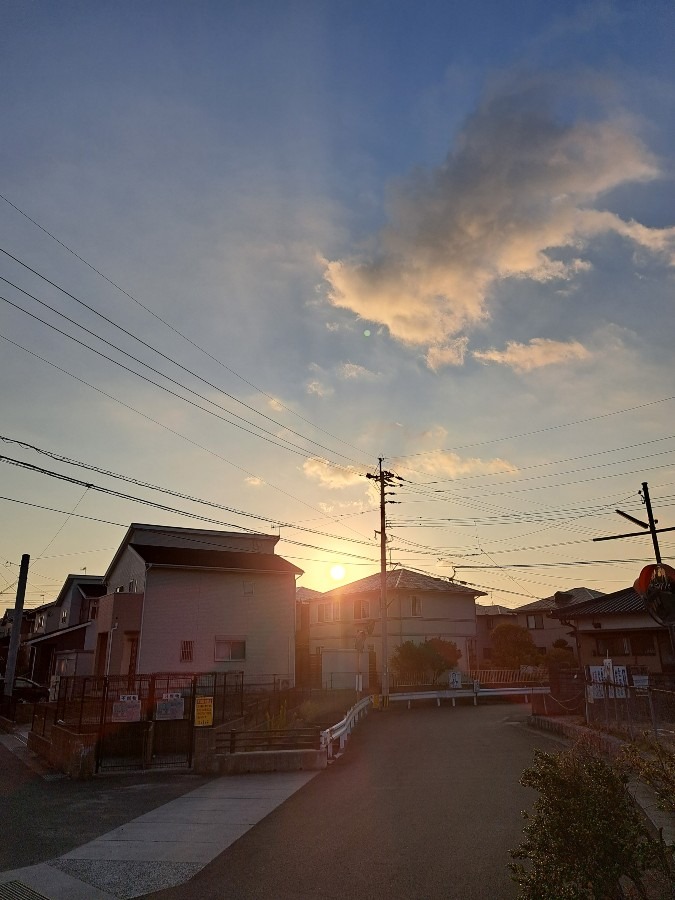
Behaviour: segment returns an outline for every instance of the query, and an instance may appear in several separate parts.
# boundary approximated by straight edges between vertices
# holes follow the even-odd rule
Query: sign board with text
[[[213,725],[213,697],[195,697],[195,717],[194,721],[195,727],[209,727]]]

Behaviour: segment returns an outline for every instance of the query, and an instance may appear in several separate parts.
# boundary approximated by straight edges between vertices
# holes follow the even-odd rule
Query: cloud
[[[416,474],[435,475],[452,478],[476,474],[516,473],[518,469],[514,464],[499,458],[488,460],[477,458],[462,458],[458,454],[441,450],[437,450],[417,455],[412,463],[402,463],[397,465],[397,472],[408,471]]]
[[[322,486],[331,489],[341,489],[359,484],[364,484],[365,480],[362,472],[346,467],[337,467],[320,458],[308,458],[303,465],[303,471],[309,479],[317,482]]]
[[[339,368],[339,372],[340,377],[347,380],[366,379],[375,379],[379,377],[376,373],[360,365],[347,362],[342,364]]]
[[[505,350],[501,351],[494,348],[482,351],[474,351],[472,355],[483,362],[492,362],[508,366],[518,372],[528,372],[545,366],[589,359],[592,354],[578,341],[563,342],[540,338],[534,338],[527,344],[515,342],[508,342]]]
[[[468,337],[462,337],[447,342],[443,345],[437,344],[430,347],[426,355],[426,361],[429,368],[435,371],[442,367],[452,365],[463,365],[465,357],[468,341]]]
[[[262,478],[255,476],[249,476],[245,478],[245,481],[248,485],[256,487],[260,486],[264,483]]]
[[[333,388],[330,387],[317,380],[312,380],[306,386],[306,390],[308,394],[313,394],[321,398],[330,396],[334,393]]]
[[[520,278],[542,283],[554,280],[568,282],[590,267],[582,252],[596,236],[612,232],[671,263],[675,261],[675,228],[652,228],[593,207],[601,196],[622,185],[651,181],[660,175],[657,161],[636,134],[634,123],[623,114],[573,121],[555,118],[553,89],[534,79],[521,79],[492,93],[469,120],[444,163],[435,170],[419,170],[397,184],[392,191],[388,225],[372,238],[368,251],[350,258],[323,261],[329,301],[361,317],[387,326],[394,339],[426,348],[429,367],[462,363],[464,349],[462,333],[490,317],[490,302],[496,286],[504,279]]]

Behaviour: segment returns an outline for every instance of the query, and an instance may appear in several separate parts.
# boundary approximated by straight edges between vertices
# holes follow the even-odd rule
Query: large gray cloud
[[[632,119],[619,113],[574,121],[555,116],[550,96],[529,80],[493,93],[467,122],[452,152],[438,169],[415,172],[393,189],[388,225],[374,238],[372,251],[350,258],[326,261],[324,274],[331,302],[369,320],[385,324],[396,339],[425,348],[429,367],[463,363],[466,346],[465,331],[490,316],[490,294],[501,279],[520,278],[541,282],[572,279],[590,266],[583,256],[584,247],[597,235],[614,233],[652,253],[664,255],[671,264],[675,261],[675,228],[653,229],[598,208],[598,197],[621,185],[652,180],[660,175],[658,163],[636,133]],[[523,349],[518,360],[526,367]]]

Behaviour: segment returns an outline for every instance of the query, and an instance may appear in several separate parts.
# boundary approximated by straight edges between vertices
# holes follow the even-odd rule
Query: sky
[[[675,64],[672,52],[675,10],[671,2],[579,2],[276,0],[118,3],[5,0],[0,6],[0,298],[0,608],[13,605],[21,555],[31,554],[26,607],[54,600],[68,573],[103,574],[131,522],[278,533],[277,552],[305,571],[297,585],[323,591],[379,571],[379,533],[378,461],[395,476],[387,496],[387,563],[475,585],[487,601],[515,607],[578,585],[609,593],[628,586],[654,557],[650,536],[596,543],[593,538],[638,530],[615,513],[616,508],[646,521],[640,486],[647,482],[659,528],[675,526],[675,211]],[[672,561],[675,538],[660,535],[662,558]]]

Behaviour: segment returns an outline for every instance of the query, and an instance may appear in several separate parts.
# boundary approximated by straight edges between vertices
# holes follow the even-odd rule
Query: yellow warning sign
[[[196,697],[195,702],[195,727],[209,727],[213,725],[213,697]]]

